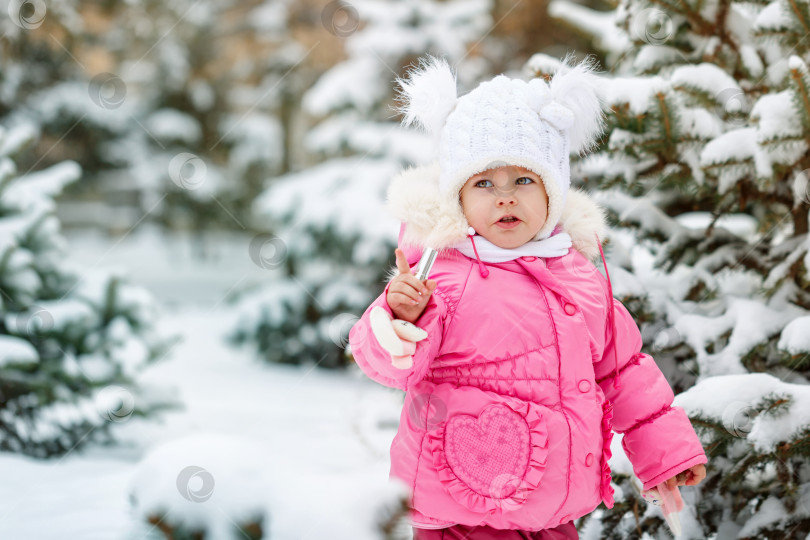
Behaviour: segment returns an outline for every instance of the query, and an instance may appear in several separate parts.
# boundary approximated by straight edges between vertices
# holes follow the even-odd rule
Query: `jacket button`
[[[589,381],[584,379],[580,380],[578,384],[578,388],[581,392],[585,393],[586,392],[590,389],[591,385]]]
[[[585,459],[585,463],[587,467],[588,466],[592,465],[594,457],[593,454],[589,453],[588,453]]]
[[[574,315],[576,312],[576,308],[573,304],[569,303],[566,303],[564,307],[565,312],[569,315]]]
[[[533,256],[523,256],[522,259],[527,262],[531,262],[537,259]]]

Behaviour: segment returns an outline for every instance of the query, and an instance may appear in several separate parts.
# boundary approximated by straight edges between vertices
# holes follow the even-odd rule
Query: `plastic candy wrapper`
[[[661,506],[664,518],[670,530],[676,537],[681,535],[682,531],[679,517],[679,513],[683,508],[684,504],[677,485],[671,488],[667,486],[666,482],[662,482],[650,490],[642,491],[636,483],[635,486],[645,500],[649,503],[657,506]],[[679,474],[676,478],[681,479],[682,474]]]
[[[409,369],[413,364],[412,356],[416,349],[416,343],[427,337],[427,332],[407,321],[399,319],[393,319],[389,313],[381,307],[375,305],[370,314],[370,320],[372,332],[379,343],[391,356],[393,366],[399,369]]]

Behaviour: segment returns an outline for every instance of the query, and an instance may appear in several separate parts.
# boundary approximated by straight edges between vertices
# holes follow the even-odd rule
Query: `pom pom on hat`
[[[402,106],[393,109],[404,116],[401,124],[406,127],[415,123],[428,133],[438,136],[448,116],[456,104],[457,96],[456,76],[445,59],[428,55],[419,61],[419,67],[408,70],[409,78],[405,80],[398,77],[396,81],[401,87],[398,93],[399,101],[403,102]]]
[[[589,57],[577,65],[571,66],[574,57],[569,54],[565,58],[549,84],[551,96],[554,101],[570,111],[574,120],[568,130],[569,143],[571,151],[581,154],[593,149],[599,136],[605,128],[605,120],[602,110],[602,103],[600,93],[599,77],[596,73],[596,63],[593,57]]]

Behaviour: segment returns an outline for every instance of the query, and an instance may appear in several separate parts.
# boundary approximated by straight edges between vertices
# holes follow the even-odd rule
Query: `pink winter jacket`
[[[369,313],[377,305],[392,313],[386,301],[388,285],[349,332],[351,351],[361,371],[378,383],[406,391],[398,432],[391,444],[391,474],[411,488],[411,521],[418,528],[440,528],[457,524],[532,531],[551,528],[591,512],[602,502],[614,506],[608,461],[613,430],[623,434],[622,445],[645,489],[708,459],[683,408],[673,406],[673,391],[651,357],[641,352],[640,331],[625,307],[612,297],[609,284],[593,263],[600,255],[596,236],[606,232],[603,211],[583,192],[570,189],[557,231],[566,230],[575,246],[562,258],[524,257],[499,264],[470,259],[455,249],[442,249],[429,277],[438,284],[417,324],[429,334],[417,344],[411,369],[398,370],[370,332]],[[399,241],[413,269],[418,261],[429,225],[442,219],[441,205],[432,206],[429,200],[438,180],[436,165],[407,169],[395,177],[388,192],[389,209],[404,222]]]

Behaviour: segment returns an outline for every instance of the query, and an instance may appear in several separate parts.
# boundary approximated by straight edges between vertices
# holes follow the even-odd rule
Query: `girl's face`
[[[485,171],[470,177],[460,191],[460,196],[463,212],[468,222],[476,232],[497,246],[508,249],[518,247],[531,240],[539,231],[545,223],[548,215],[548,197],[540,176],[526,168],[515,166],[503,166]]]

